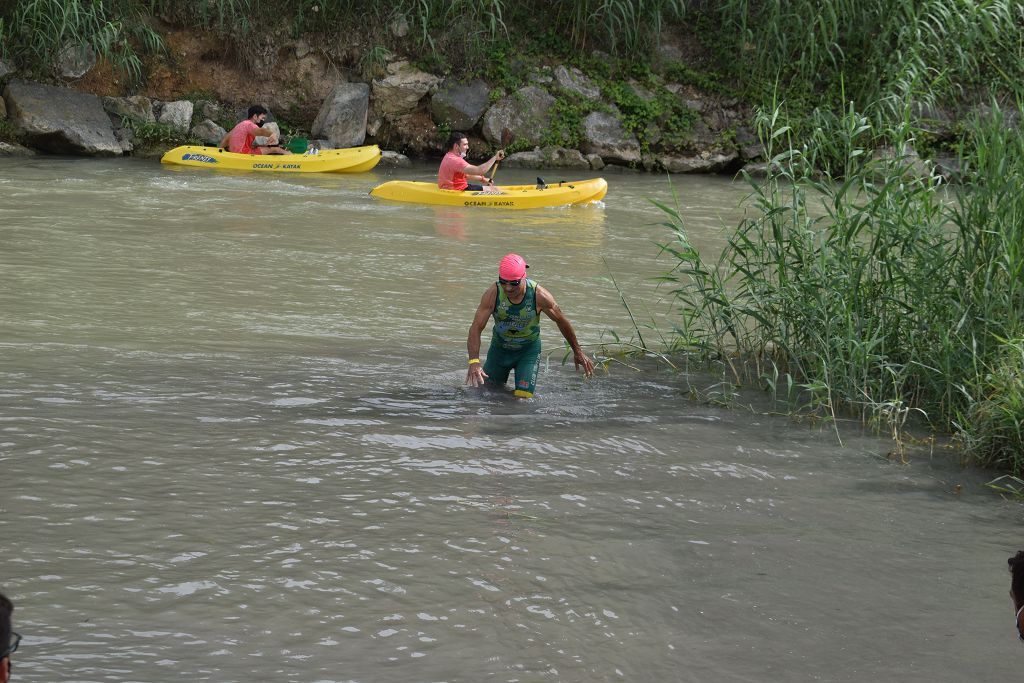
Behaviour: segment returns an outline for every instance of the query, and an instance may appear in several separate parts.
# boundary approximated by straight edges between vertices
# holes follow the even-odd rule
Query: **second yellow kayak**
[[[231,153],[217,147],[193,146],[180,146],[165,153],[161,159],[162,163],[218,169],[245,170],[264,172],[302,173],[317,172],[363,172],[374,168],[381,159],[381,152],[377,144],[360,147],[330,150],[320,150],[315,154],[271,155],[255,155]]]
[[[607,192],[607,183],[602,177],[588,180],[553,183],[541,189],[533,185],[496,186],[501,193],[445,190],[439,189],[435,183],[408,181],[389,181],[378,186],[369,193],[373,196],[389,200],[425,204],[455,206],[475,206],[510,209],[526,209],[590,203],[601,200]]]

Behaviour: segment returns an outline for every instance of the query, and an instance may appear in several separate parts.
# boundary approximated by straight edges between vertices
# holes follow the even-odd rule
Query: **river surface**
[[[15,628],[26,636],[14,658],[15,681],[876,681],[1016,680],[1024,653],[1012,625],[1006,558],[1023,546],[1020,504],[1002,500],[984,485],[994,474],[962,469],[948,449],[914,446],[905,465],[885,457],[892,444],[845,422],[840,445],[831,428],[688,401],[688,382],[703,381],[651,360],[612,365],[587,382],[566,364],[555,324],[542,321],[545,357],[534,401],[463,388],[467,326],[504,253],[516,250],[531,263],[530,275],[552,291],[588,349],[633,329],[612,277],[652,343],[672,325],[671,311],[651,279],[671,267],[656,245],[668,235],[648,198],[672,201],[667,179],[655,175],[609,174],[610,190],[603,205],[519,212],[388,204],[367,196],[371,187],[391,177],[429,179],[429,167],[351,175],[273,177],[164,167],[151,160],[0,159],[0,588],[16,601]],[[742,214],[743,185],[720,178],[675,177],[692,240],[713,256]],[[501,168],[499,181],[532,182],[537,173]]]

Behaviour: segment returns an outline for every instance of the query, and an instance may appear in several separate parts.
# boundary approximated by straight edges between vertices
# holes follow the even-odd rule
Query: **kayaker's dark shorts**
[[[465,191],[471,191],[478,192],[483,190],[482,185],[474,184],[467,184]]]

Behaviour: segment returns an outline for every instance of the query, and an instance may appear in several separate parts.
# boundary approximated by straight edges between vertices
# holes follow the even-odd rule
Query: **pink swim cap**
[[[503,257],[499,266],[499,278],[507,280],[516,280],[524,277],[528,266],[522,257],[514,253],[510,253]]]

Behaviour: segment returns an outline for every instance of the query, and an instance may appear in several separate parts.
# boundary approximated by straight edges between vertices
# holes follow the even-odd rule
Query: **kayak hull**
[[[588,180],[552,184],[543,189],[538,189],[534,185],[498,186],[502,194],[492,194],[481,192],[442,190],[433,183],[410,181],[389,181],[378,186],[369,193],[373,196],[393,201],[450,206],[484,207],[510,209],[526,209],[583,204],[600,201],[607,193],[607,183],[602,177]]]
[[[254,155],[226,152],[222,148],[199,146],[180,146],[165,153],[161,159],[162,163],[195,167],[280,173],[351,173],[367,171],[375,167],[381,158],[381,151],[377,145],[333,150],[321,150],[316,154],[272,155]]]

